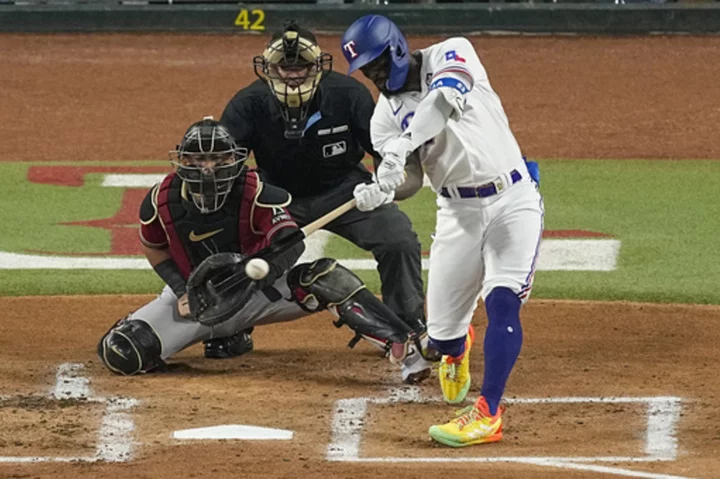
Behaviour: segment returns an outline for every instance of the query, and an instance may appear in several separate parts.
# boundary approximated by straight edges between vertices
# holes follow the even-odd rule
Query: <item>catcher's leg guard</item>
[[[307,311],[319,311],[326,308],[335,313],[339,318],[334,323],[338,328],[345,324],[357,333],[350,342],[348,346],[352,347],[362,338],[381,345],[392,353],[391,357],[396,360],[402,360],[407,355],[409,342],[419,342],[419,334],[403,321],[383,303],[365,288],[364,284],[355,274],[332,259],[323,258],[311,263],[306,263],[295,266],[288,274],[287,280],[294,299]]]
[[[139,320],[129,320],[125,318],[117,323],[103,336],[98,345],[98,355],[105,366],[114,373],[124,375],[131,375],[148,372],[164,365],[161,356],[161,345],[160,340],[152,329],[146,322]]]

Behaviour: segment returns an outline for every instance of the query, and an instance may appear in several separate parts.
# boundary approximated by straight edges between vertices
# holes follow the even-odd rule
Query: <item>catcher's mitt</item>
[[[244,268],[247,258],[241,254],[231,253],[218,253],[207,258],[191,273],[187,283],[187,289],[189,306],[192,317],[200,323],[207,326],[213,326],[228,320],[244,307],[257,290],[257,283],[249,278],[245,273]]]

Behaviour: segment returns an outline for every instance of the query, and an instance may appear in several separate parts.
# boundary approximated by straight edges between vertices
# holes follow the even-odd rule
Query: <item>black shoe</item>
[[[204,355],[206,358],[221,359],[235,357],[251,352],[253,349],[253,341],[251,335],[253,328],[251,328],[237,333],[231,336],[204,341]]]

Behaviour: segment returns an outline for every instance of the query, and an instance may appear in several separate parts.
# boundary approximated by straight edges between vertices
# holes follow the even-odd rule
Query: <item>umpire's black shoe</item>
[[[235,357],[248,353],[253,350],[253,341],[251,335],[253,328],[251,328],[227,337],[211,339],[204,342],[204,355],[206,358],[221,359]]]

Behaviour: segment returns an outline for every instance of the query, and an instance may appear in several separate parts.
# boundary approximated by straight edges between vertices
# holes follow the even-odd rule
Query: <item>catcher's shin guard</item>
[[[356,332],[360,336],[374,342],[379,340],[394,343],[405,344],[408,340],[412,330],[393,313],[385,304],[380,301],[371,293],[364,288],[355,293],[342,303],[330,306],[338,317],[334,323],[338,328],[345,324]],[[355,338],[352,345],[356,344],[359,338]]]
[[[165,365],[161,358],[161,345],[160,340],[152,329],[146,322],[139,320],[131,320],[124,318],[117,323],[103,336],[98,345],[98,355],[107,368],[116,374],[127,375],[149,372]]]
[[[327,308],[336,314],[339,318],[333,323],[338,327],[346,325],[356,332],[356,336],[350,341],[349,346],[353,347],[362,337],[392,352],[394,357],[399,352],[402,357],[394,358],[401,360],[407,352],[407,347],[394,347],[393,344],[406,345],[410,341],[416,341],[417,333],[376,297],[366,289],[364,284],[355,274],[332,259],[323,258],[311,263],[299,264],[289,272],[287,280],[294,299],[307,311],[319,311]]]

